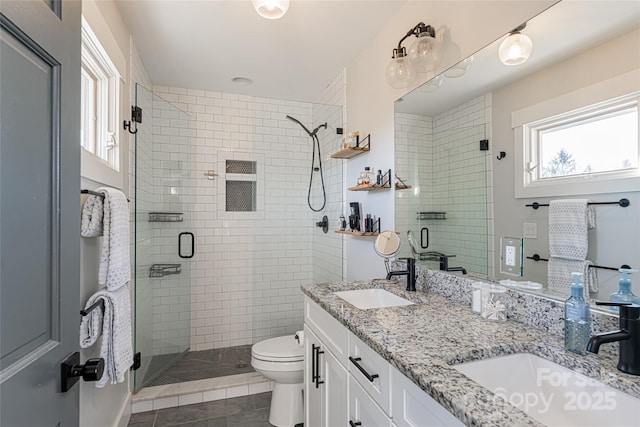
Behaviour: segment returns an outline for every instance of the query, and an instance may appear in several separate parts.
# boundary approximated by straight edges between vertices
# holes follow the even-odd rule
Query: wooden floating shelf
[[[380,232],[361,232],[355,231],[357,232],[344,230],[335,230],[335,233],[340,234],[350,235],[357,236],[378,236]]]
[[[353,187],[348,188],[349,191],[377,191],[391,188],[389,184],[384,185],[376,184],[363,184],[365,185],[360,185]]]
[[[369,147],[350,147],[339,151],[335,153],[330,156],[332,158],[345,159],[349,159],[353,158],[370,151]]]
[[[401,190],[410,189],[413,187],[409,185],[409,186],[400,185],[396,184],[395,187],[396,190]]]

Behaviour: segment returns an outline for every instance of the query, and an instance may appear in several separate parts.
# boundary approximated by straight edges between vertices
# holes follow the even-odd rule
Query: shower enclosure
[[[193,254],[189,186],[191,175],[189,127],[190,116],[140,85],[136,85],[136,105],[142,109],[142,123],[138,123],[132,167],[134,178],[134,212],[135,320],[135,351],[141,353],[141,367],[135,371],[134,388],[136,392],[162,374],[163,370],[190,348],[191,292],[191,261]]]
[[[343,114],[340,106],[225,94],[164,87],[154,93],[137,85],[136,102],[142,109],[143,120],[138,125],[134,157],[135,209],[136,326],[135,347],[142,355],[142,367],[135,372],[135,392],[143,387],[220,376],[251,374],[249,346],[261,340],[296,333],[303,326],[303,297],[300,284],[342,280],[342,236],[334,233],[343,205],[343,161],[328,158],[340,146]],[[299,125],[286,118],[289,113],[311,130],[327,122],[317,133],[319,148]],[[326,233],[315,225],[326,214],[330,220],[330,231]],[[322,159],[322,171],[313,168],[314,152],[318,166],[318,148]],[[308,202],[315,207],[325,205],[320,213],[309,209]]]

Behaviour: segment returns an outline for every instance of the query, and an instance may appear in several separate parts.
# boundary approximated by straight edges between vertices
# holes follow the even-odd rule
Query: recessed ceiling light
[[[235,77],[230,80],[233,82],[233,83],[241,86],[247,86],[253,84],[253,80],[249,79],[251,78],[241,77]]]

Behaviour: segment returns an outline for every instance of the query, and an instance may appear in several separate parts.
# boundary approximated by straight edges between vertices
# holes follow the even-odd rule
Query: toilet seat
[[[252,357],[259,360],[274,362],[298,362],[304,360],[304,347],[299,345],[294,336],[283,336],[264,340],[252,346]]]

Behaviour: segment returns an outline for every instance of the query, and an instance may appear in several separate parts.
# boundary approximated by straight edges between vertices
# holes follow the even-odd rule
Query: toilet
[[[264,340],[253,345],[252,350],[251,364],[255,371],[261,374],[266,378],[274,382],[272,394],[269,421],[273,425],[279,427],[293,427],[303,422],[303,383],[304,361],[304,349],[303,342],[299,343],[297,336],[291,335]]]

